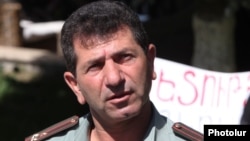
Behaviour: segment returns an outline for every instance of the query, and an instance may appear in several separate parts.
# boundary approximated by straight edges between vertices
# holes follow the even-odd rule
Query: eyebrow
[[[134,48],[128,48],[126,47],[118,51],[113,54],[112,55],[112,56],[116,56],[126,52],[132,52],[137,53],[136,49]]]
[[[85,62],[81,68],[85,69],[84,70],[88,68],[88,67],[96,62],[99,62],[100,60],[104,60],[104,56],[98,56],[100,57],[96,56],[98,57],[92,58],[86,62]]]
[[[91,65],[97,62],[100,62],[100,60],[105,60],[105,56],[97,56],[94,58],[89,58],[91,59],[84,63],[84,64],[81,68],[85,69],[84,70],[86,69]],[[134,51],[137,49],[133,48],[130,48],[126,47],[122,49],[117,51],[118,52],[115,52],[111,54],[111,58],[117,56],[118,56],[126,52],[133,52],[137,54],[137,51]]]

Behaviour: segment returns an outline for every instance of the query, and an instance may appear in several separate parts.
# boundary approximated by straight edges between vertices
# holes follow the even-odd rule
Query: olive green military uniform
[[[173,121],[159,114],[159,113],[154,106],[153,111],[153,117],[151,121],[150,125],[147,132],[144,137],[144,141],[183,141],[184,139],[179,137],[175,135],[172,128],[173,125]],[[85,116],[80,118],[79,120],[79,124],[69,130],[67,130],[48,139],[50,141],[88,141],[89,135],[89,127],[90,129],[92,123],[89,117],[91,116],[89,114]]]

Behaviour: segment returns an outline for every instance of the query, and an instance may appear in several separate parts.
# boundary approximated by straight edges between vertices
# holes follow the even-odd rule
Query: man
[[[154,61],[156,54],[156,49],[154,45],[149,43],[147,35],[136,13],[135,13],[124,4],[120,2],[98,1],[83,6],[71,15],[66,21],[63,26],[61,34],[61,44],[68,71],[64,73],[64,79],[76,96],[79,103],[82,104],[88,103],[89,107],[90,113],[85,116],[80,118],[78,124],[72,127],[47,138],[52,141],[110,141],[176,141],[184,139],[175,135],[172,128],[173,122],[169,119],[160,115],[149,98],[152,80],[156,79],[156,74],[154,71]],[[62,126],[54,126],[50,131],[56,130]]]

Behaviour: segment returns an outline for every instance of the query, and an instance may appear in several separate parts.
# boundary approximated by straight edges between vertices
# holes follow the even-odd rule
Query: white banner
[[[161,113],[176,122],[182,122],[203,133],[203,124],[239,124],[242,114],[244,106],[244,103],[248,97],[250,90],[250,72],[225,73],[205,70],[171,61],[158,58],[155,59],[155,70],[157,75],[157,79],[153,81],[152,90],[151,88],[150,98]]]

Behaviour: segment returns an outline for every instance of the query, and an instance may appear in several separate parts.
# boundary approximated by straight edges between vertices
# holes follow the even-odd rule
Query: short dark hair
[[[131,31],[133,35],[136,42],[146,51],[149,43],[147,34],[143,26],[143,24],[140,20],[138,16],[129,6],[122,2],[118,1],[112,1],[103,0],[99,1],[96,1],[85,5],[81,7],[71,14],[66,20],[62,28],[61,35],[61,45],[63,53],[66,63],[67,69],[75,75],[76,75],[76,63],[77,59],[75,53],[74,54],[73,39],[81,37],[81,42],[84,43],[93,37],[96,36],[103,38],[107,37],[112,34],[117,32],[122,26],[127,26]]]

